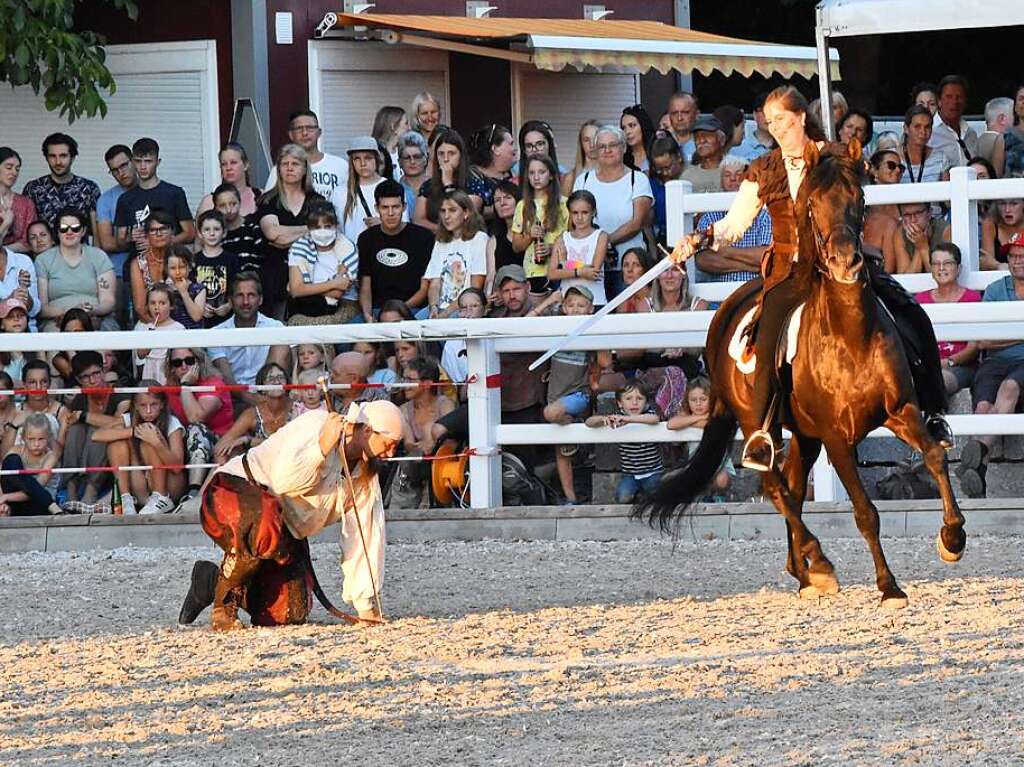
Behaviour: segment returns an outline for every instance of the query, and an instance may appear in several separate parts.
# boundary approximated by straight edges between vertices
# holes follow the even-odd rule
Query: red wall
[[[107,3],[96,0],[86,0],[75,10],[75,24],[77,28],[90,30],[104,36],[108,44],[130,44],[211,39],[216,40],[221,141],[227,140],[234,104],[230,0],[175,0],[171,3],[152,0],[140,0],[138,20],[134,22]]]
[[[289,113],[308,106],[307,40],[312,39],[312,32],[328,11],[341,12],[344,4],[338,0],[271,0],[267,3],[269,52],[268,62],[271,86],[270,99],[270,134],[272,146],[279,146],[286,141],[286,121]],[[579,0],[492,0],[491,4],[499,8],[491,14],[496,17],[581,18],[583,1]],[[673,0],[604,0],[598,3],[615,12],[611,18],[626,20],[650,20],[673,24]],[[508,98],[506,94],[501,110],[490,119],[480,118],[485,106],[499,103],[502,93],[508,94],[510,87],[506,73],[505,82],[487,93],[486,104],[475,104],[453,97],[453,126],[460,130],[469,126],[475,127],[495,119],[509,121]],[[371,13],[393,13],[429,15],[465,15],[465,0],[378,0]],[[274,41],[274,13],[286,11],[293,12],[294,44],[278,46]],[[495,82],[496,72],[503,69],[507,74],[508,66],[499,61],[493,68],[489,63],[479,72],[456,74],[453,58],[452,91],[456,93],[457,78],[464,74],[467,81]]]

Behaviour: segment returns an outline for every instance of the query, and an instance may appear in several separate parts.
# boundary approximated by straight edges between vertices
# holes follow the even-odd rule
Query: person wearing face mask
[[[211,627],[218,632],[242,627],[237,615],[240,608],[250,614],[254,626],[304,623],[310,610],[312,573],[306,541],[334,522],[341,522],[343,599],[354,606],[362,622],[381,622],[381,592],[384,576],[384,516],[378,472],[379,460],[392,456],[403,437],[402,416],[393,402],[381,401],[352,404],[344,414],[313,409],[295,418],[261,443],[217,469],[204,489],[201,517],[204,532],[225,551],[221,566],[202,560],[193,566],[190,588],[179,615],[180,624],[191,624],[207,606],[212,605]]]
[[[328,203],[311,205],[307,219],[308,234],[298,239],[291,246],[288,253],[288,325],[313,325],[346,323],[360,315],[357,299],[358,254],[353,243],[339,231],[337,215],[333,206]]]

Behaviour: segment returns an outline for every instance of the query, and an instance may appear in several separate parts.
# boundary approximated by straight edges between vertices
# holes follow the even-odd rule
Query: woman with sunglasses
[[[152,322],[153,318],[147,307],[147,294],[156,284],[163,284],[167,278],[167,262],[171,249],[175,223],[173,215],[161,209],[156,209],[151,212],[144,225],[146,248],[138,253],[136,257],[129,262],[129,277],[133,309],[138,320],[144,323]]]
[[[289,374],[281,367],[275,363],[266,363],[258,372],[255,379],[257,385],[275,385],[283,388],[261,391],[256,394],[256,404],[242,412],[238,418],[222,436],[216,445],[214,452],[214,460],[221,464],[248,448],[256,447],[290,421],[293,414],[292,401],[283,386],[291,383]]]
[[[56,331],[63,315],[70,309],[78,308],[87,313],[94,326],[104,330],[120,330],[114,315],[116,278],[113,265],[104,251],[90,245],[83,244],[87,221],[83,213],[66,207],[57,215],[58,245],[37,257],[35,265],[40,302],[39,318],[42,331]]]
[[[872,248],[881,254],[887,272],[895,273],[897,266],[893,237],[896,229],[900,224],[900,213],[896,204],[867,206],[864,220],[863,237],[865,247]],[[875,184],[883,185],[900,183],[905,170],[899,152],[895,150],[878,150],[871,157],[869,163],[870,174]]]
[[[214,445],[231,427],[234,419],[231,394],[223,390],[212,393],[195,393],[185,388],[181,392],[172,391],[167,394],[168,410],[185,426],[185,447],[186,463],[193,464],[211,463]],[[173,348],[168,351],[165,364],[166,381],[168,386],[210,386],[223,385],[223,379],[212,371],[204,350],[197,348]],[[208,471],[204,469],[189,469],[187,490],[182,503],[196,497]]]

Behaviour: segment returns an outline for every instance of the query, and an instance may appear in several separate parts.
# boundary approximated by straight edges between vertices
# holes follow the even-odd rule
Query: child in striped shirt
[[[618,447],[622,475],[616,488],[616,502],[622,504],[633,503],[639,494],[652,494],[657,487],[664,472],[661,450],[657,443],[645,442],[619,442]],[[649,402],[646,391],[640,382],[629,381],[617,391],[616,398],[619,409],[615,415],[595,415],[586,420],[586,426],[616,428],[629,423],[656,424],[661,420],[653,407]]]

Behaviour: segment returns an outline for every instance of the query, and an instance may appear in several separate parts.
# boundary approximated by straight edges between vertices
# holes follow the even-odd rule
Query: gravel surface
[[[379,765],[995,765],[1024,763],[1024,616],[1020,537],[971,537],[964,561],[952,566],[939,563],[932,539],[887,539],[886,554],[911,601],[906,611],[880,610],[867,550],[860,539],[824,542],[845,590],[833,598],[808,603],[795,597],[795,582],[783,573],[784,545],[781,541],[672,543],[668,541],[390,545],[385,608],[392,622],[368,631],[341,625],[316,606],[312,625],[214,634],[204,625],[182,629],[174,624],[192,561],[213,549],[122,550],[84,554],[0,555],[0,587],[7,616],[0,645],[0,765]],[[327,593],[340,594],[337,546],[316,546],[313,552]]]

